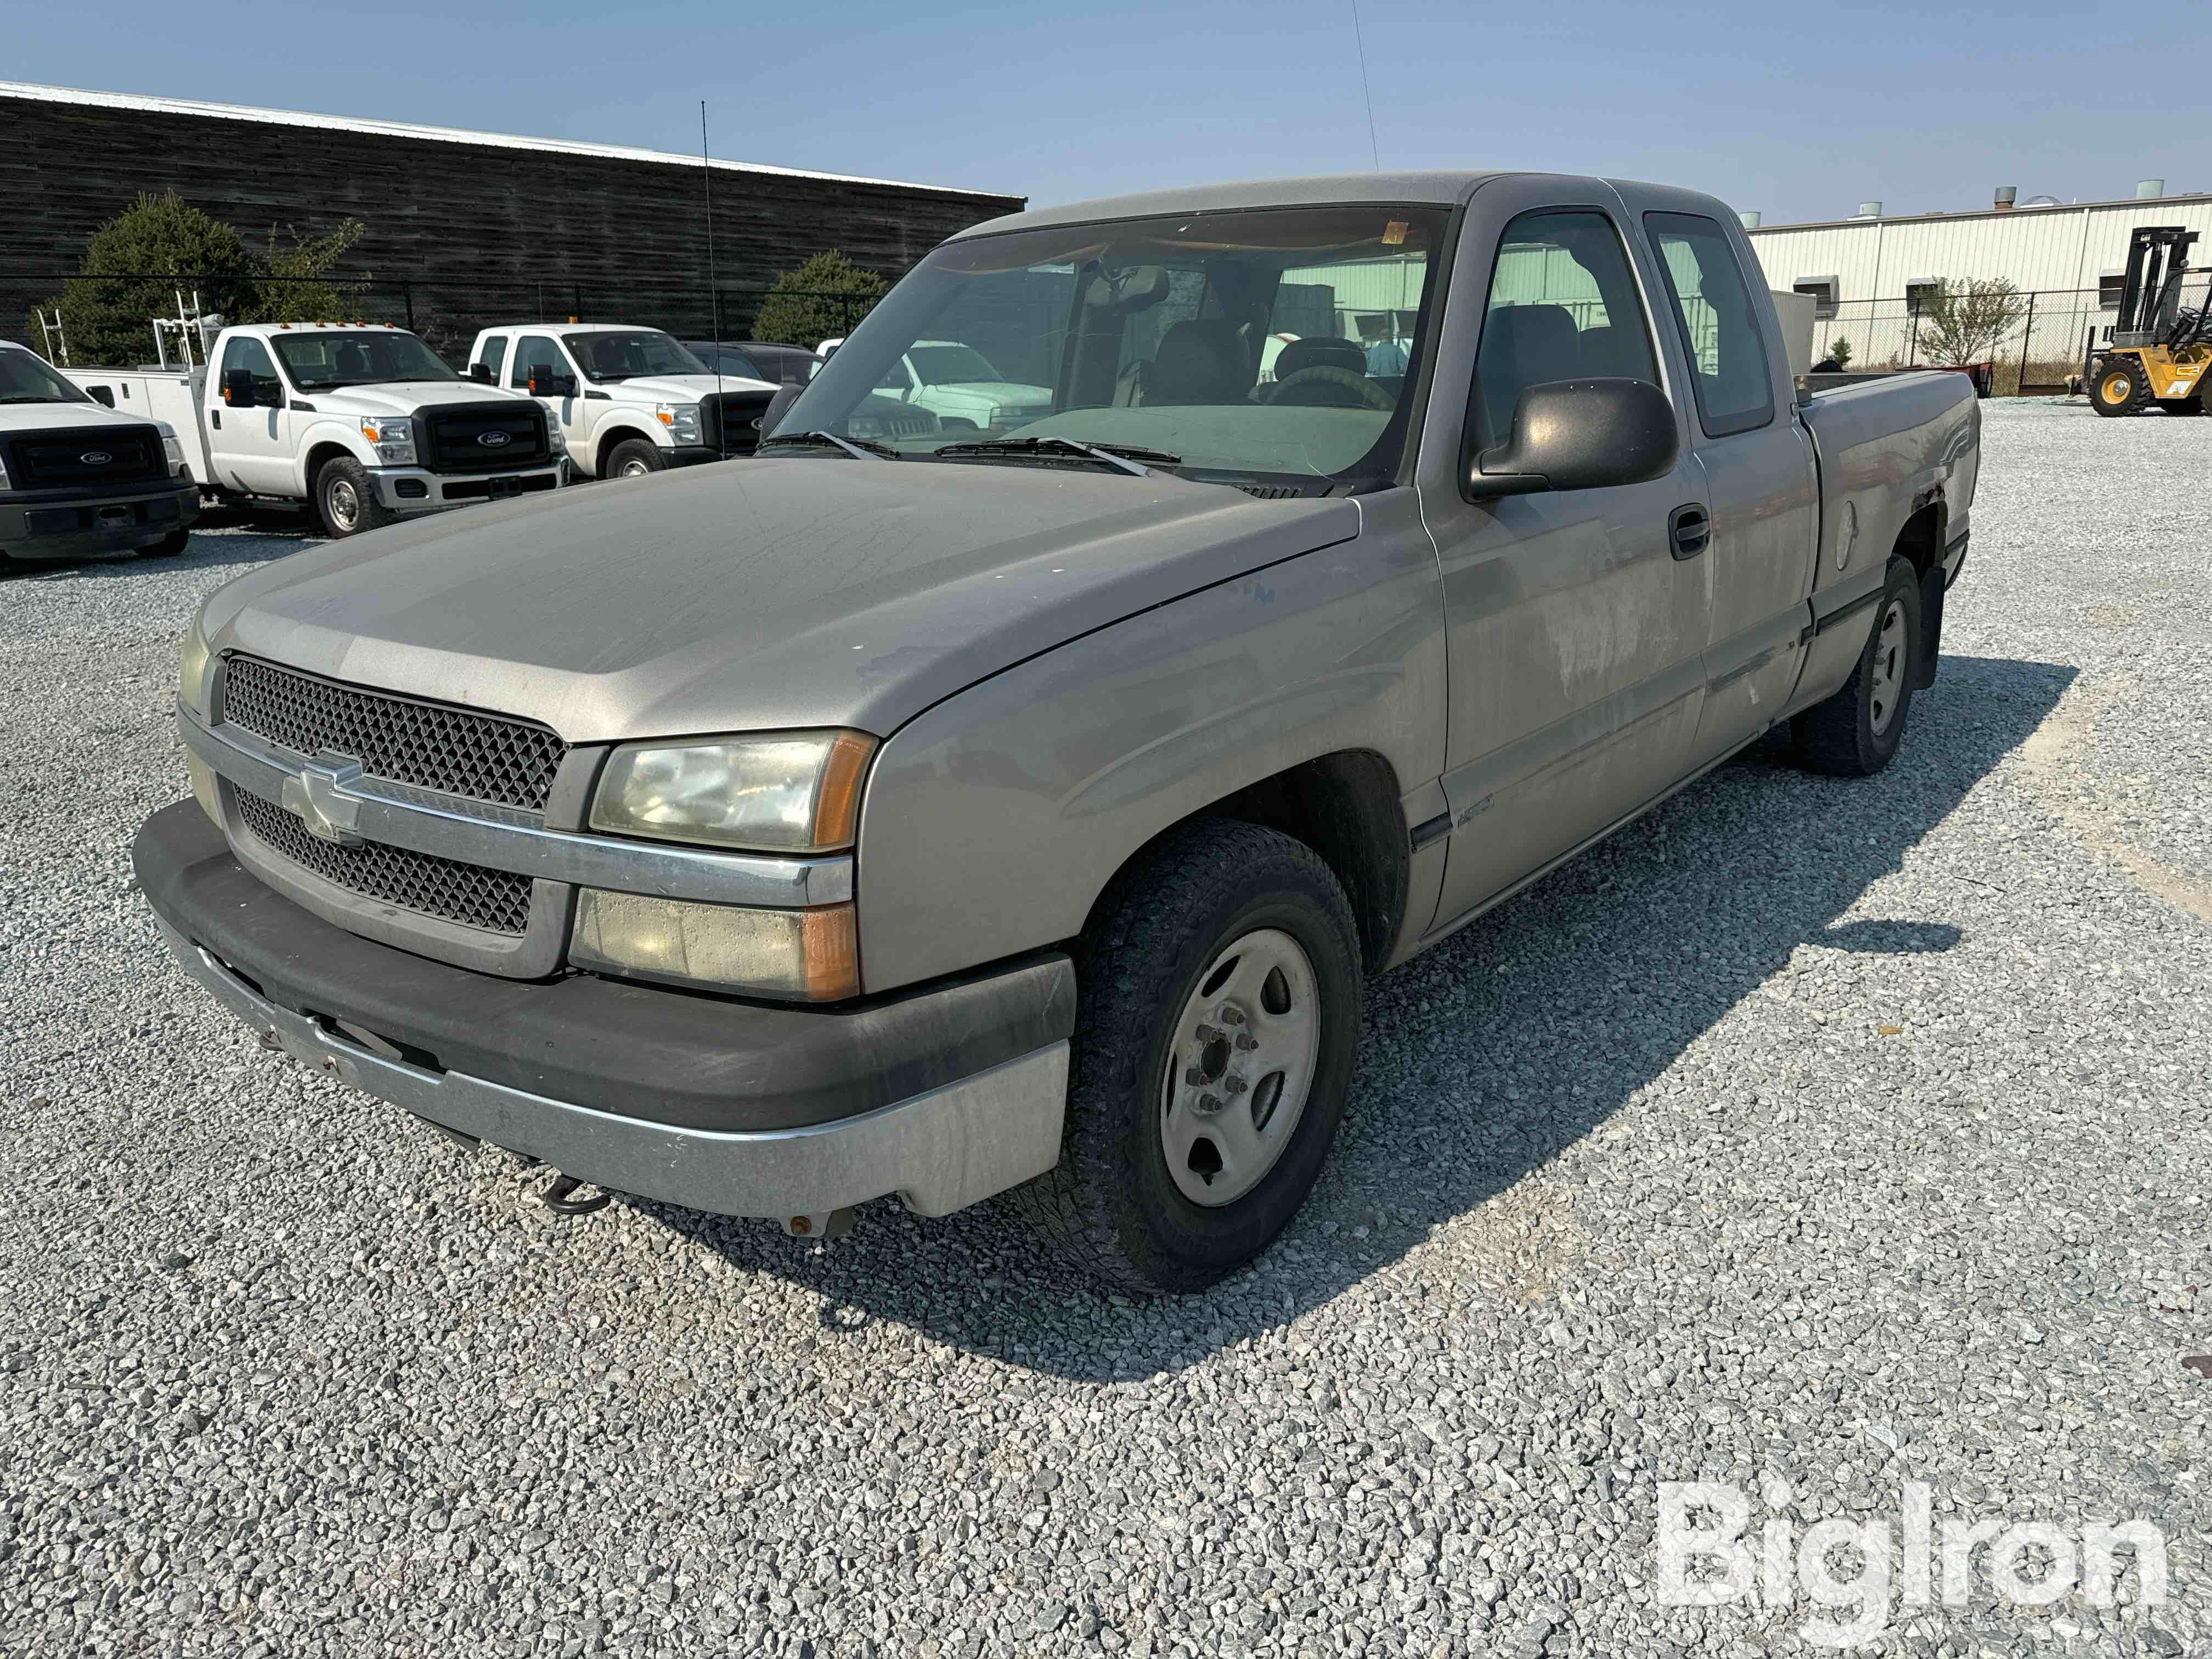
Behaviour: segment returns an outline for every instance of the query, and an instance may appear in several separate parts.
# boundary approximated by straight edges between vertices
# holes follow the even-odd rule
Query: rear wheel
[[[1902,740],[1918,670],[1923,632],[1920,581],[1909,561],[1893,557],[1876,604],[1875,623],[1850,680],[1836,694],[1796,718],[1792,734],[1802,758],[1813,769],[1835,775],[1870,776],[1887,765]]]
[[[313,499],[317,514],[326,534],[336,540],[389,524],[392,516],[383,506],[364,468],[351,457],[338,457],[326,463],[318,474]]]
[[[1141,1291],[1184,1292],[1204,1289],[1257,1256],[1291,1218],[1316,1181],[1335,1133],[1357,1048],[1362,972],[1357,928],[1341,886],[1313,851],[1280,832],[1240,822],[1209,819],[1175,830],[1116,878],[1077,952],[1081,994],[1060,1164],[1012,1196],[1034,1229],[1066,1259],[1117,1285]]]
[[[2141,362],[2135,357],[2122,356],[2106,358],[2100,365],[2089,386],[2092,405],[2100,416],[2117,416],[2137,415],[2153,402],[2150,387]]]
[[[665,465],[658,447],[646,439],[629,439],[615,445],[608,458],[601,476],[607,477],[641,477],[664,469]]]

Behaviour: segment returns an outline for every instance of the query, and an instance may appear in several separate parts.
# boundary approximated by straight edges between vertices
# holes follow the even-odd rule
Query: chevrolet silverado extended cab
[[[0,340],[0,562],[147,553],[169,556],[183,550],[200,507],[197,489],[186,476],[175,430],[167,423],[106,409],[35,354],[15,343]]]
[[[217,590],[185,639],[179,716],[196,794],[150,818],[135,844],[137,876],[182,966],[275,1045],[452,1131],[533,1156],[599,1186],[818,1233],[879,1196],[935,1216],[1007,1190],[1047,1240],[1123,1285],[1175,1290],[1210,1283],[1265,1248],[1316,1179],[1351,1086],[1363,986],[1767,733],[1831,774],[1881,772],[1936,665],[1945,591],[1962,567],[1978,461],[1978,413],[1962,377],[1929,374],[1798,401],[1759,269],[1731,212],[1705,195],[1593,177],[1389,173],[1194,189],[1039,210],[967,230],[927,255],[782,409],[754,462],[615,483],[556,510],[528,502],[288,559]],[[970,341],[1010,382],[1052,388],[1053,409],[1009,432],[944,427],[865,438],[849,422],[918,341]],[[1377,373],[1344,324],[1382,294],[1410,316],[1402,373]],[[1261,382],[1261,342],[1296,333]]]
[[[482,384],[496,384],[503,372],[509,386],[536,395],[563,433],[573,463],[590,477],[634,477],[672,467],[752,454],[758,440],[758,421],[777,390],[777,383],[714,371],[683,343],[662,331],[619,325],[505,325],[480,331],[471,349],[469,374]]]
[[[246,325],[224,329],[208,347],[208,367],[66,369],[73,382],[116,408],[161,417],[185,435],[186,467],[204,495],[223,502],[312,507],[326,534],[335,540],[406,519],[560,487],[565,466],[565,439],[527,394],[470,385],[412,334],[385,325],[357,324]]]

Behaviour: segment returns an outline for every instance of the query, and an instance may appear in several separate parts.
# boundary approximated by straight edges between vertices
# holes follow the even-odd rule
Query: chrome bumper
[[[338,1027],[286,1010],[262,997],[210,953],[157,918],[172,953],[191,975],[274,1044],[314,1068],[455,1133],[541,1159],[561,1171],[607,1188],[706,1212],[744,1217],[817,1218],[890,1194],[925,1217],[948,1214],[1046,1172],[1059,1158],[1070,1045],[1059,1041],[956,1083],[856,1116],[802,1127],[759,1132],[710,1132],[622,1116],[455,1073],[432,1071],[375,1053]]]

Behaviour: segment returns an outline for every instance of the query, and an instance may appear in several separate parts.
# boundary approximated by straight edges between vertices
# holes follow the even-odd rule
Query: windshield
[[[586,377],[607,384],[645,375],[702,374],[713,373],[675,337],[656,330],[569,333],[562,337]]]
[[[379,330],[273,333],[268,340],[295,386],[304,392],[391,381],[457,380],[462,378],[416,337],[398,331]]]
[[[34,354],[26,349],[10,348],[0,350],[0,404],[52,402],[84,403],[94,401]]]
[[[777,422],[777,435],[823,433],[886,445],[902,459],[1052,465],[1100,465],[1075,445],[1152,453],[1136,459],[1194,475],[1373,481],[1394,473],[1410,415],[1407,395],[1434,323],[1430,275],[1445,233],[1445,208],[1356,204],[1263,210],[1073,225],[956,241],[935,250],[878,306]]]

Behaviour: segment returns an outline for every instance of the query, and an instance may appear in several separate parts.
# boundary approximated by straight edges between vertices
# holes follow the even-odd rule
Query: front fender
[[[1248,786],[1319,757],[1352,750],[1377,752],[1407,783],[1436,777],[1442,765],[1444,650],[1435,554],[1411,512],[1369,515],[1368,532],[1143,612],[1026,660],[933,706],[895,733],[879,753],[866,789],[859,842],[859,918],[865,988],[872,994],[1064,941],[1079,933],[1097,896],[1121,864],[1164,830]],[[1397,527],[1378,534],[1374,520],[1385,516]]]
[[[304,499],[310,495],[312,481],[308,476],[308,459],[319,447],[341,447],[364,467],[373,468],[383,465],[372,445],[361,434],[355,417],[317,416],[297,434],[292,463],[292,478],[296,495]]]

